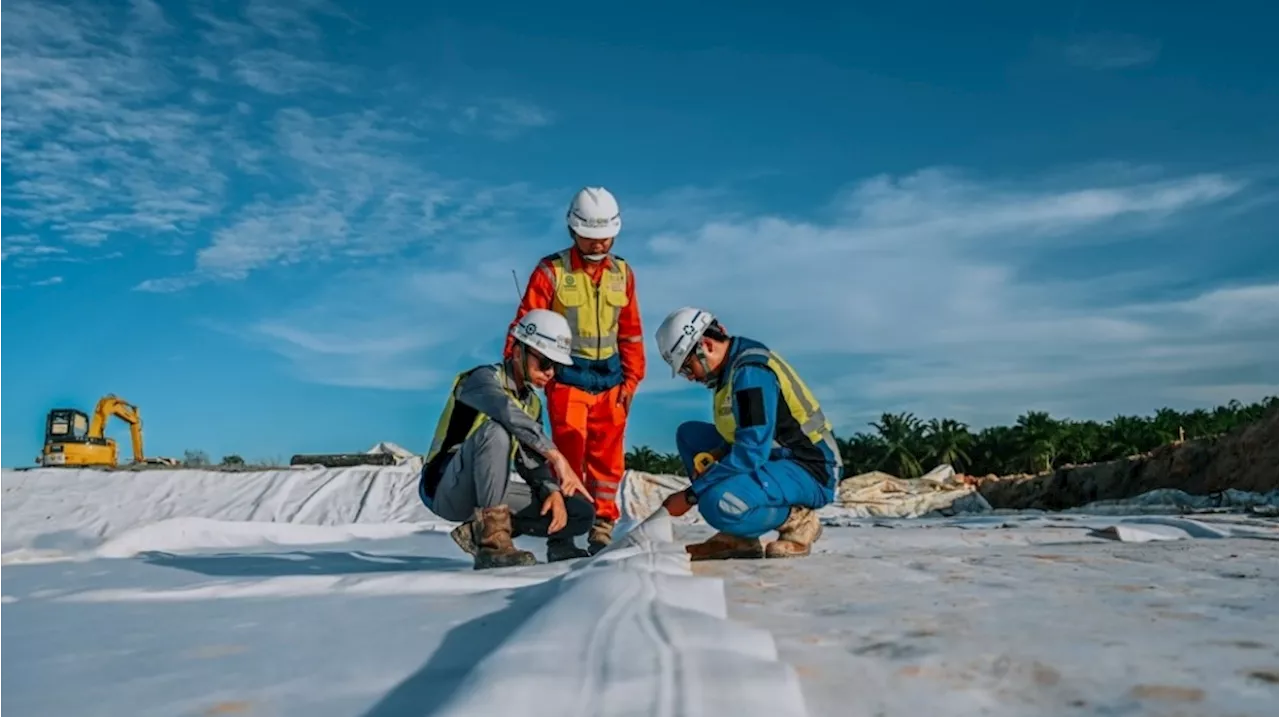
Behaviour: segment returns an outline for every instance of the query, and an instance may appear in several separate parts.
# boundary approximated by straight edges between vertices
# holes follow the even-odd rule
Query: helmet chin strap
[[[583,257],[587,260],[593,262],[599,262],[608,256],[607,252],[602,254],[583,254]]]
[[[523,388],[526,382],[526,378],[527,356],[525,352],[525,346],[517,341],[512,353],[512,366],[513,378],[516,382],[518,387]]]
[[[694,348],[693,353],[702,369],[704,378],[700,381],[706,385],[713,388],[718,381],[717,377],[712,374],[712,370],[706,353],[700,341]]]

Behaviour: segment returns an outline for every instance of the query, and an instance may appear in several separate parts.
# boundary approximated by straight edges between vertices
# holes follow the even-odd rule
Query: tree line
[[[1039,473],[1067,465],[1103,462],[1143,453],[1170,442],[1215,436],[1256,421],[1277,406],[1277,397],[1271,396],[1255,403],[1243,404],[1235,399],[1211,410],[1199,409],[1183,412],[1164,407],[1147,416],[1117,416],[1105,422],[1054,418],[1046,411],[1028,411],[1017,418],[1014,425],[992,426],[973,432],[966,423],[948,418],[923,420],[908,412],[882,414],[878,421],[867,423],[874,430],[837,437],[847,477],[879,469],[902,478],[916,478],[939,464],[950,464],[956,471],[973,475]],[[686,475],[677,453],[662,453],[641,445],[626,453],[626,467],[652,473]]]

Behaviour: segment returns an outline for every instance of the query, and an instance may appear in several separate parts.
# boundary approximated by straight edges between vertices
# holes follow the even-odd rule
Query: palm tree
[[[1106,450],[1106,458],[1115,459],[1143,453],[1155,447],[1159,442],[1148,422],[1139,417],[1131,416],[1116,416],[1105,424],[1105,429],[1109,443]]]
[[[884,412],[879,423],[869,423],[877,431],[884,445],[884,452],[876,465],[877,470],[887,464],[898,477],[905,478],[919,477],[923,472],[918,456],[923,455],[923,424],[911,413],[888,414]]]
[[[861,474],[874,469],[885,452],[886,447],[884,443],[878,436],[859,432],[847,439],[837,438],[844,466],[843,473],[845,477]]]
[[[973,440],[973,436],[969,433],[967,424],[948,418],[939,420],[935,418],[928,421],[925,439],[928,445],[928,454],[934,465],[949,464],[959,472],[972,462],[966,450]]]
[[[990,426],[972,434],[966,424],[946,417],[923,422],[910,413],[882,414],[879,421],[869,424],[875,432],[857,432],[847,438],[837,438],[846,476],[883,468],[903,478],[918,477],[923,471],[921,461],[947,463],[977,475],[1051,470],[1067,463],[1083,464],[1116,459],[1151,450],[1177,437],[1180,427],[1188,439],[1219,435],[1259,420],[1280,404],[1276,397],[1269,396],[1258,402],[1245,405],[1236,400],[1210,410],[1196,409],[1184,413],[1165,407],[1148,416],[1117,416],[1104,423],[1092,420],[1056,420],[1044,411],[1028,411],[1019,417],[1014,426]],[[683,465],[677,453],[661,453],[642,445],[626,453],[626,467],[656,473],[685,474]]]
[[[979,475],[992,474],[1007,474],[1016,470],[1013,459],[1017,451],[1018,438],[1017,433],[1013,428],[1006,426],[993,426],[982,429],[974,438],[973,445],[969,451],[973,459],[972,472]]]
[[[1022,456],[1030,470],[1040,472],[1051,470],[1058,452],[1058,441],[1062,432],[1059,423],[1050,417],[1049,412],[1039,411],[1029,411],[1018,418],[1016,424],[1022,449]]]
[[[1105,439],[1102,428],[1095,421],[1067,421],[1060,424],[1061,432],[1058,442],[1058,460],[1055,464],[1055,468],[1063,463],[1081,464],[1089,462],[1099,455],[1105,443]]]
[[[1172,409],[1166,407],[1157,410],[1154,417],[1150,422],[1150,430],[1153,438],[1157,440],[1162,444],[1171,442],[1179,438],[1179,430],[1182,426],[1182,414]]]

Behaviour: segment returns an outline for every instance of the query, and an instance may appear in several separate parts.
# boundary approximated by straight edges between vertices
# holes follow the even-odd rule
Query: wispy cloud
[[[360,79],[359,73],[340,65],[319,60],[307,59],[274,49],[260,48],[243,51],[231,60],[232,73],[244,84],[264,93],[275,95],[289,95],[301,93],[330,92],[351,92]]]
[[[291,361],[301,378],[311,382],[344,387],[413,390],[433,385],[444,377],[436,362],[430,361],[427,352],[437,342],[430,331],[370,331],[373,327],[365,325],[363,331],[352,331],[353,327],[330,317],[323,323],[329,328],[309,330],[265,320],[253,325],[245,337],[251,342],[261,344]],[[383,325],[379,327],[384,330],[391,327]]]
[[[553,122],[554,114],[547,109],[533,104],[507,98],[499,98],[453,108],[446,122],[449,129],[458,134],[479,134],[500,140],[509,140],[522,134],[529,129],[547,126]],[[450,108],[450,103],[437,103],[439,109]]]
[[[319,20],[323,18],[342,22],[346,27],[362,27],[358,20],[328,0],[295,0],[291,2],[278,2],[274,0],[250,0],[246,6],[244,14],[249,23],[264,33],[281,40],[300,40],[314,43],[324,38]]]
[[[652,332],[667,312],[683,304],[701,305],[718,313],[731,329],[770,342],[801,367],[837,417],[850,426],[890,408],[1003,421],[1006,411],[1042,404],[1076,411],[1140,401],[1143,412],[1150,402],[1250,382],[1260,366],[1275,368],[1276,286],[1209,286],[1156,304],[1139,297],[1178,286],[1187,279],[1153,252],[1146,268],[1096,263],[1086,276],[1031,267],[1056,252],[1114,246],[1170,231],[1204,211],[1221,212],[1250,197],[1247,182],[1225,175],[1152,176],[1152,172],[1110,167],[1105,172],[1008,179],[977,179],[950,169],[928,169],[905,177],[871,177],[836,195],[820,221],[745,214],[723,189],[680,188],[652,197],[623,197],[625,255],[635,264],[652,369],[641,390],[652,400],[685,402],[687,384],[671,377],[652,346]],[[510,272],[515,267],[522,282],[536,259],[564,243],[555,227],[509,246],[486,240],[438,253],[434,266],[343,278],[342,290],[298,297],[300,309],[270,319],[309,332],[333,325],[332,313],[352,343],[387,340],[378,361],[388,385],[430,386],[469,362],[492,360],[516,303]],[[289,357],[312,376],[340,377],[351,359],[291,347]],[[434,337],[428,351],[401,342],[422,334]],[[1113,403],[1099,402],[1093,385],[1105,385]],[[434,377],[417,374],[423,366],[443,367]],[[680,227],[664,224],[663,217],[681,217]],[[703,205],[698,213],[673,210]],[[1081,408],[1082,395],[1096,402]]]
[[[454,119],[466,116],[468,132],[502,138],[552,122],[552,115],[529,101],[461,97],[426,114],[392,99],[376,71],[338,61],[329,41],[335,34],[362,32],[358,18],[324,0],[252,1],[238,9],[200,5],[191,7],[192,21],[170,17],[153,0],[137,0],[127,7],[110,8],[94,3],[14,2],[5,6],[10,22],[3,49],[8,110],[4,125],[5,218],[34,240],[3,253],[28,265],[57,256],[109,256],[127,247],[193,256],[192,271],[142,282],[141,291],[174,291],[212,280],[241,280],[266,267],[352,257],[377,258],[427,246],[442,233],[473,226],[478,233],[502,220],[493,197],[527,202],[529,193],[522,186],[496,187],[429,169],[429,139]]]
[[[503,223],[541,200],[522,185],[494,187],[442,176],[420,166],[413,158],[423,141],[401,122],[372,111],[318,118],[299,108],[278,112],[272,123],[275,136],[274,158],[285,161],[284,168],[271,173],[293,191],[256,201],[242,208],[234,223],[216,231],[211,244],[197,252],[196,277],[244,278],[250,271],[270,265],[322,262],[338,257],[389,257],[410,249],[424,249],[442,237],[480,237],[505,229]]]
[[[40,244],[36,237],[29,235],[10,235],[5,237],[0,245],[0,258],[7,262],[15,259],[19,263],[34,263],[51,256],[60,256],[66,254],[66,249],[59,247]]]
[[[144,33],[155,34],[162,34],[174,31],[174,27],[165,16],[161,7],[153,0],[130,0],[131,17],[135,24],[136,29]]]
[[[151,33],[162,20],[157,8],[144,3],[126,21],[126,33],[113,33],[99,6],[70,7],[49,3],[11,3],[5,7],[10,24],[3,47],[7,109],[3,130],[5,170],[13,177],[4,194],[6,216],[21,220],[31,231],[46,230],[73,244],[97,245],[116,233],[154,234],[186,231],[218,209],[224,185],[223,177],[209,170],[214,159],[209,142],[190,141],[216,129],[216,120],[164,101],[179,85],[169,69],[152,61],[146,43],[137,39],[139,33]]]
[[[1079,36],[1067,43],[1063,49],[1064,55],[1068,62],[1082,67],[1101,70],[1126,68],[1150,64],[1157,59],[1161,50],[1161,43],[1157,40],[1130,34],[1111,32],[1097,32]]]
[[[1193,388],[1274,380],[1277,314],[1276,285],[1226,287],[1182,270],[1152,250],[1143,269],[1091,260],[1085,276],[1053,263],[1070,252],[1151,240],[1153,232],[1170,232],[1202,211],[1225,211],[1233,201],[1246,199],[1247,186],[1240,180],[1212,173],[1133,182],[1098,179],[1068,183],[978,181],[952,171],[926,170],[904,178],[874,177],[856,185],[833,202],[834,220],[805,222],[766,216],[710,223],[692,232],[661,232],[649,241],[654,254],[636,260],[645,299],[648,330],[677,305],[698,304],[718,313],[732,330],[765,340],[795,360],[813,380],[836,415],[853,422],[894,408],[932,414],[952,412],[976,420],[1008,420],[1008,411],[1043,405],[1071,412],[1115,409],[1147,411],[1152,401],[1175,400]],[[661,374],[641,390],[678,391],[684,385]],[[1143,298],[1154,290],[1180,297],[1152,304]],[[1200,294],[1186,292],[1188,279],[1201,284]]]

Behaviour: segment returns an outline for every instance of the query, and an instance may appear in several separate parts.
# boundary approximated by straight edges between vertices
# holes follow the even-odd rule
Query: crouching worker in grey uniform
[[[575,546],[574,539],[590,531],[595,511],[593,501],[575,471],[542,429],[542,404],[537,392],[554,376],[554,363],[571,364],[569,351],[572,335],[565,317],[550,311],[529,311],[511,330],[517,342],[510,360],[466,370],[455,378],[449,399],[443,409],[419,480],[419,495],[429,510],[447,520],[463,522],[451,535],[460,548],[474,556],[476,569],[536,564],[534,554],[516,548],[511,539],[520,535],[547,537],[547,562],[587,556],[588,552]],[[512,462],[525,484],[510,481]]]

